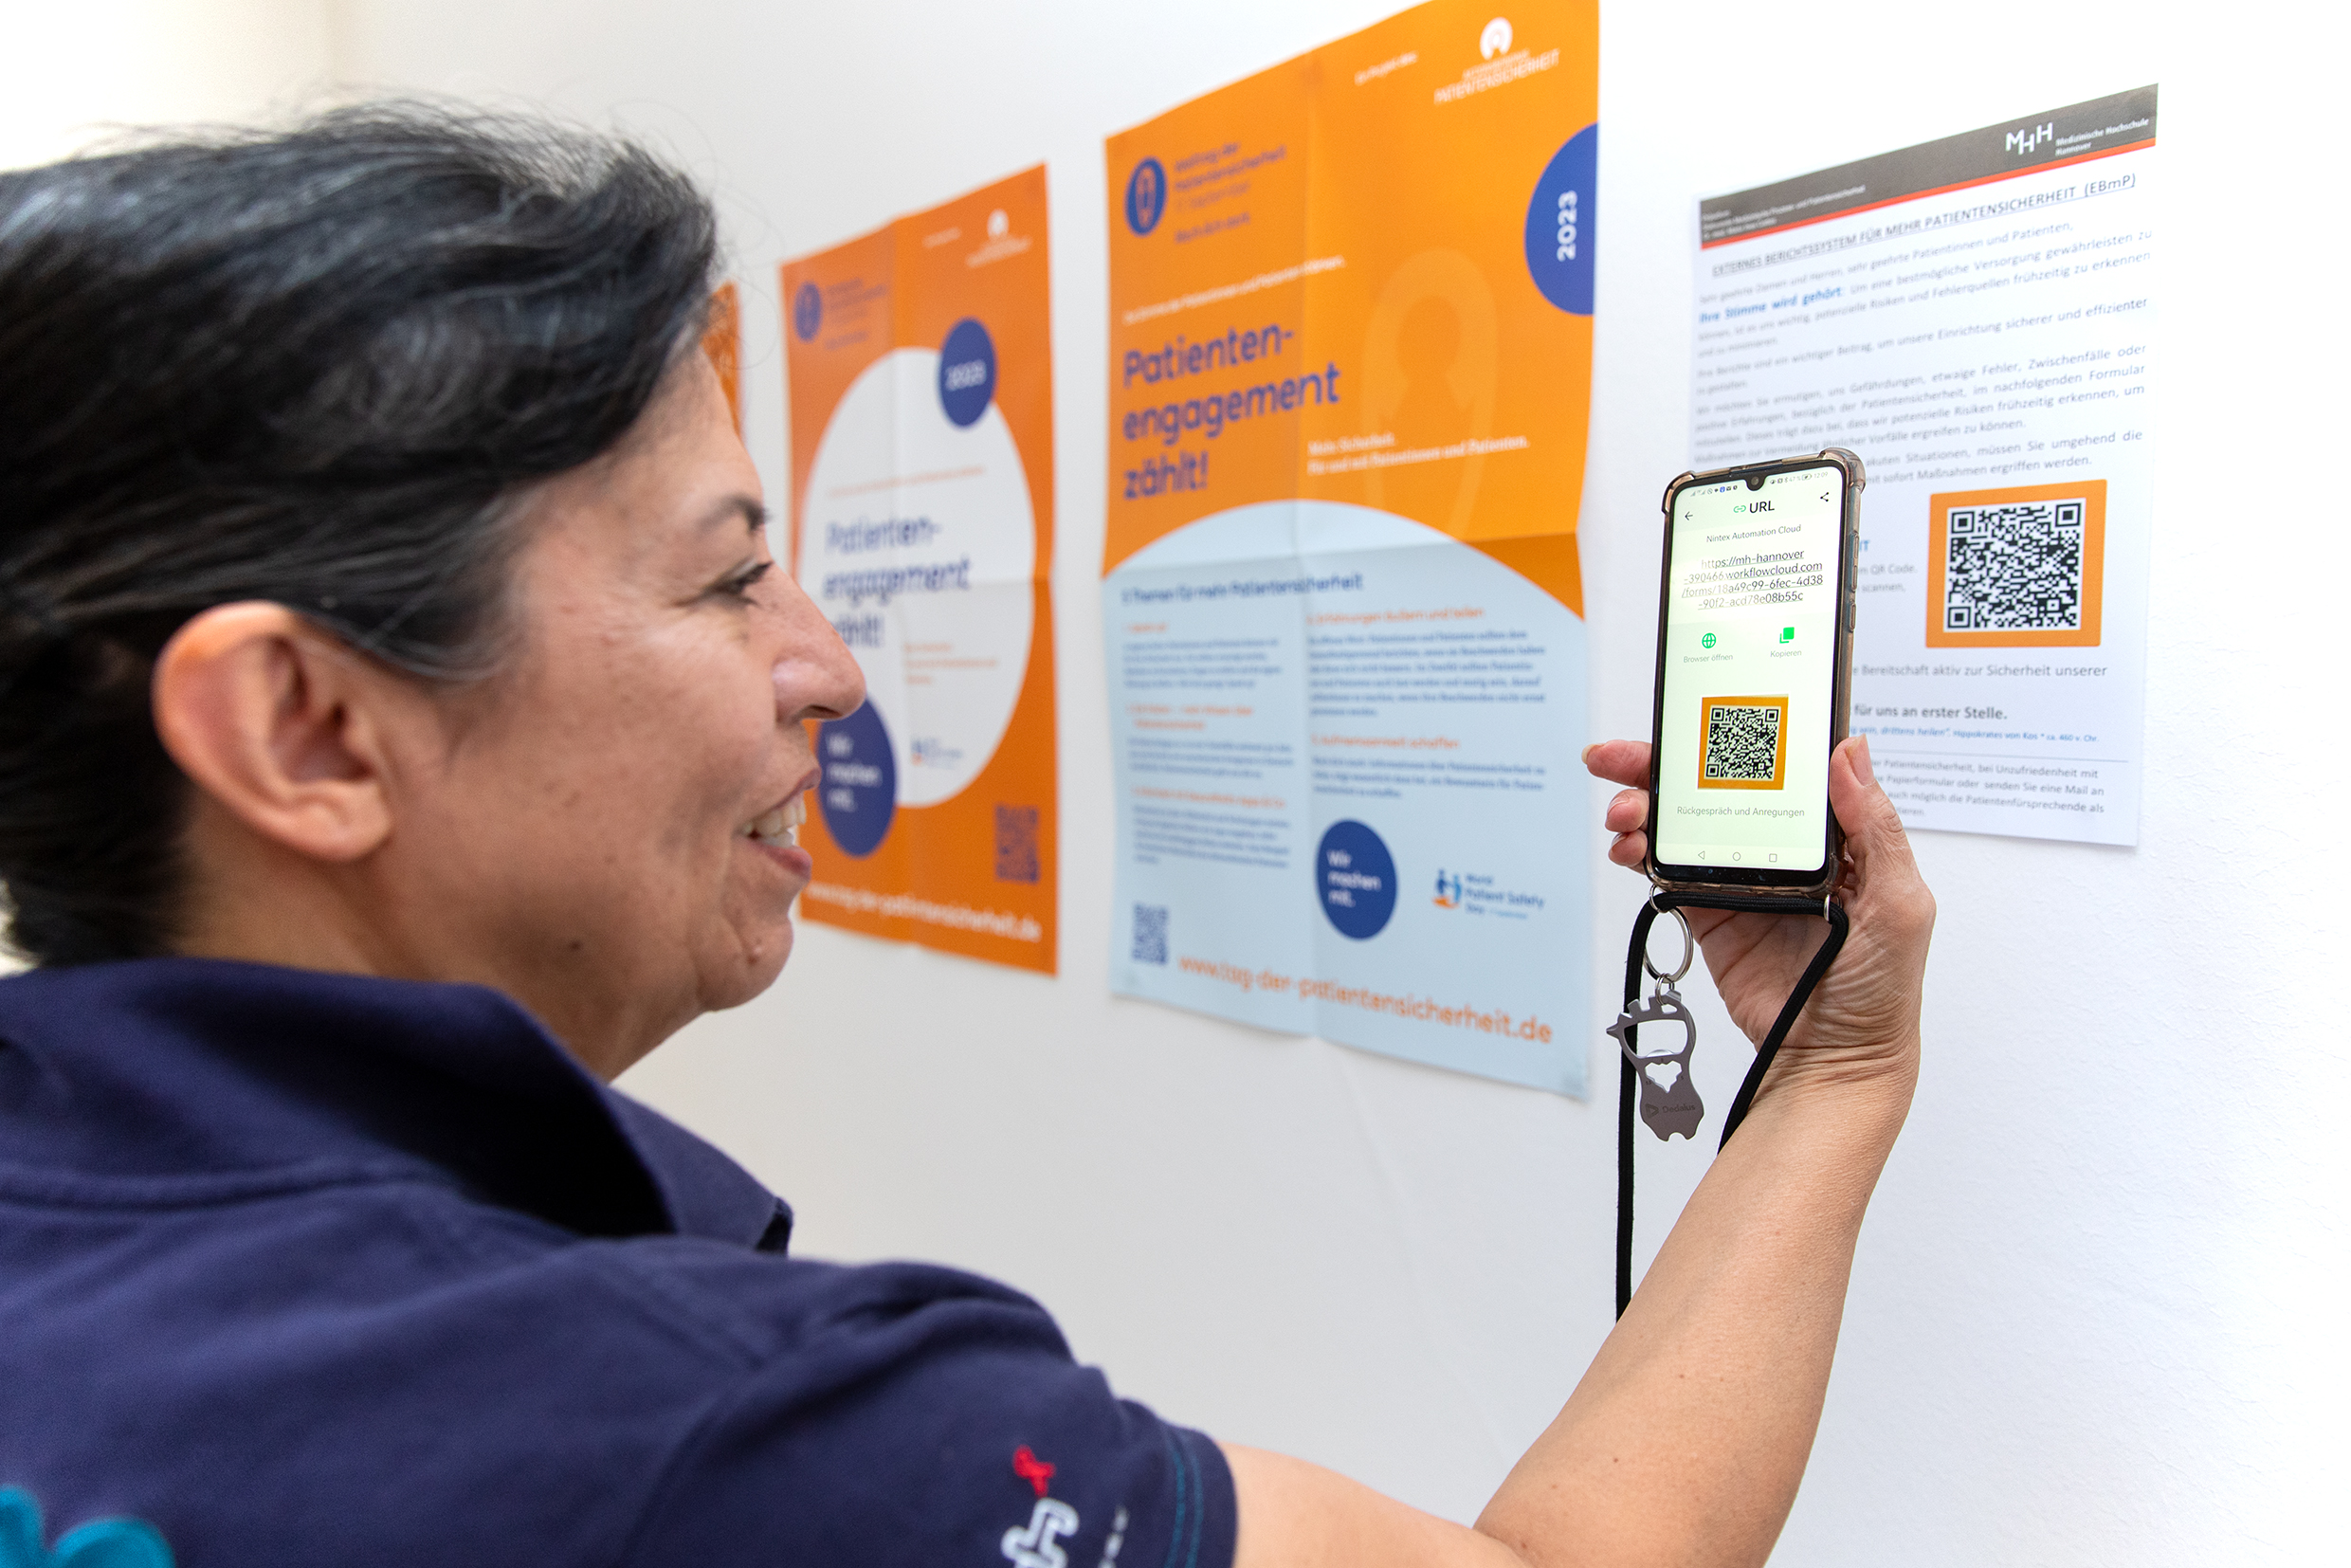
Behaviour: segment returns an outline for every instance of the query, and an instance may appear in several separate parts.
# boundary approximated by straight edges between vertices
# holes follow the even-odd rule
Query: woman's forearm
[[[1656,1562],[1730,1568],[1765,1559],[1792,1504],[1818,1422],[1860,1220],[1909,1103],[1916,1050],[1900,1051],[1901,1067],[1840,1077],[1780,1070],[1691,1198],[1622,1318],[1556,1421],[1514,1468],[1477,1524],[1538,1568]]]
[[[1831,757],[1830,797],[1848,837],[1837,890],[1850,916],[1850,936],[1790,1036],[1745,1121],[1686,1207],[1630,1306],[1554,1423],[1513,1469],[1472,1531],[1447,1523],[1303,1462],[1238,1448],[1228,1450],[1240,1507],[1237,1568],[1751,1568],[1768,1557],[1800,1481],[1821,1411],[1859,1224],[1909,1103],[1920,1057],[1921,994],[1935,909],[1893,806],[1869,773],[1866,741],[1850,739]],[[1691,922],[1727,1012],[1752,1038],[1760,1037],[1817,949],[1816,928],[1800,917],[1699,910]],[[1609,807],[1613,858],[1630,866],[1643,862],[1649,746],[1617,740],[1587,749],[1592,771],[1627,787]]]

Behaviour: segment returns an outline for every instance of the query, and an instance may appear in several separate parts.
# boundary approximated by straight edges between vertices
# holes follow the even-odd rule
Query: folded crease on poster
[[[1117,797],[1112,985],[1120,993],[1512,1083],[1580,1095],[1588,1054],[1585,624],[1576,536],[1589,416],[1596,164],[1596,8],[1558,2],[1493,12],[1438,0],[1184,105],[1108,141],[1111,273],[1105,636]]]

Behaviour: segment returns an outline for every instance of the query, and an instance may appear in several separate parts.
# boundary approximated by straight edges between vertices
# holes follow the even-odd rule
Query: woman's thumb
[[[1832,757],[1829,778],[1831,804],[1846,834],[1848,850],[1864,871],[1875,861],[1882,866],[1893,859],[1905,867],[1914,867],[1905,831],[1894,805],[1875,777],[1867,737],[1855,736],[1841,744]]]

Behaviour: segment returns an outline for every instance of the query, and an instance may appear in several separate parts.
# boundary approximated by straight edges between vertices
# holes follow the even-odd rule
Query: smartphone
[[[1667,487],[1652,740],[1648,871],[1666,887],[1817,896],[1833,887],[1840,866],[1843,838],[1828,801],[1828,760],[1848,729],[1863,464],[1849,450],[1832,447],[1816,455],[1681,475]]]

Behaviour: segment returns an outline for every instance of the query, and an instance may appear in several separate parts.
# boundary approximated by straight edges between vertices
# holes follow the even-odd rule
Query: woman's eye
[[[748,599],[752,589],[768,576],[775,567],[774,561],[762,561],[722,581],[717,591],[738,599]]]

